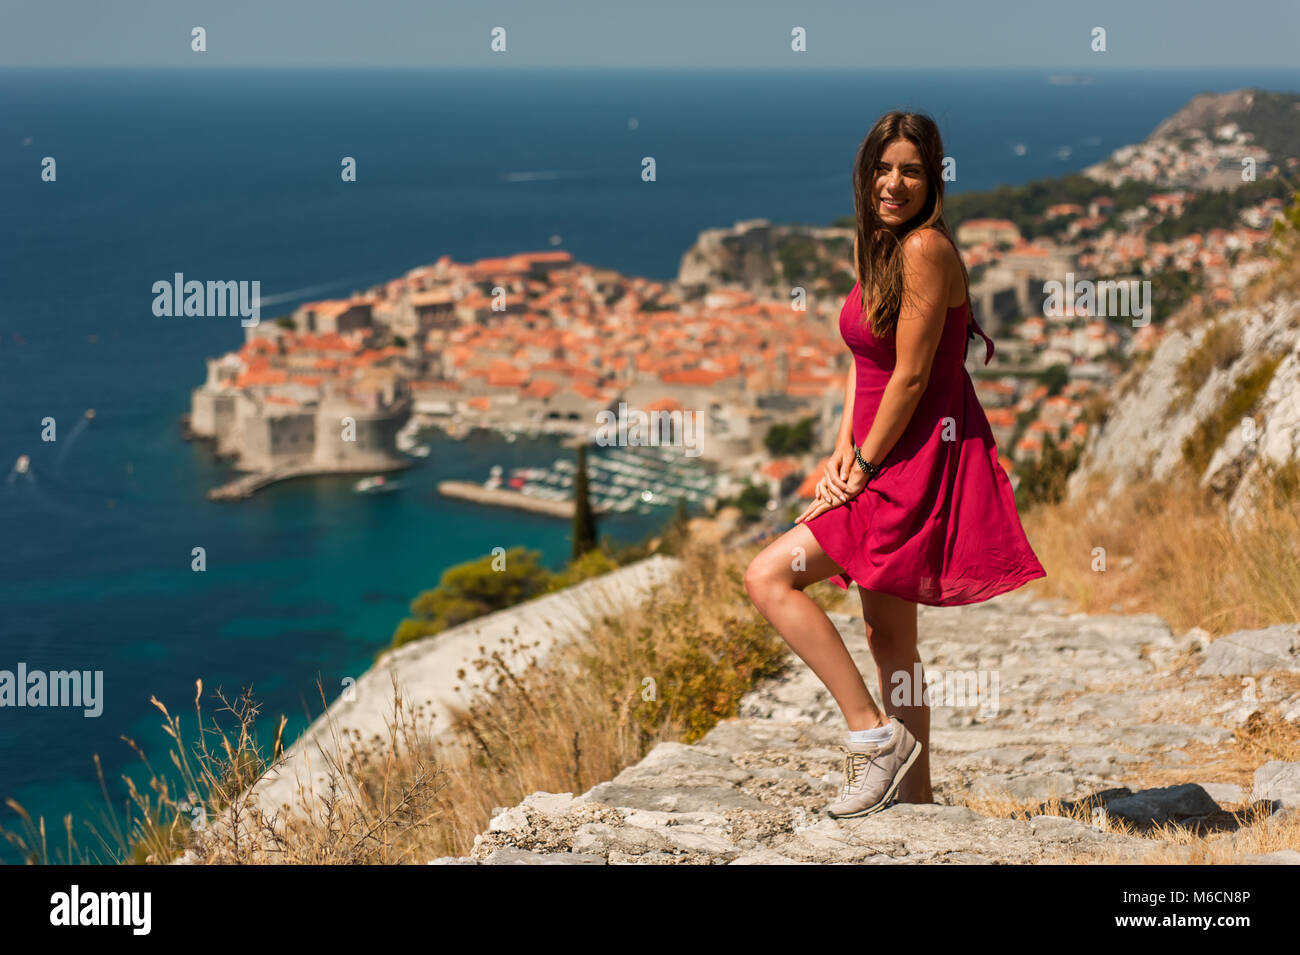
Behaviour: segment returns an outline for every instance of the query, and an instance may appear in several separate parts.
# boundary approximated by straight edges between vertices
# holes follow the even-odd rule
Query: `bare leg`
[[[885,724],[887,720],[870,696],[862,677],[838,632],[824,611],[802,589],[842,570],[825,553],[805,524],[798,524],[770,544],[751,561],[744,578],[746,588],[754,604],[796,653],[814,672],[832,694],[852,731],[872,729]]]
[[[920,659],[917,648],[917,604],[891,595],[860,588],[869,647],[877,666],[881,695],[887,715],[899,717],[909,731],[922,745],[921,753],[899,785],[897,800],[906,803],[933,803],[929,766],[930,736],[930,709],[924,701],[924,670],[918,666]],[[902,706],[892,700],[896,686],[901,690]],[[919,698],[919,706],[913,702]]]

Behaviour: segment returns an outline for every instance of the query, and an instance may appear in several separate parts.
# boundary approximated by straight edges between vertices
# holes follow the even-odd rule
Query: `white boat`
[[[395,490],[399,485],[388,481],[383,475],[376,475],[361,479],[353,486],[356,493],[372,494]]]
[[[414,456],[420,458],[427,458],[431,452],[430,446],[425,445],[409,448],[409,453]]]

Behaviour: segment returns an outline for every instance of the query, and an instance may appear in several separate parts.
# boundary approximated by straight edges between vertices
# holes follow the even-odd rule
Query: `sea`
[[[670,280],[699,231],[754,218],[821,225],[852,213],[851,170],[856,148],[876,117],[893,108],[923,109],[937,120],[957,166],[953,194],[1074,172],[1147,135],[1197,93],[1246,87],[1298,91],[1300,70],[1111,72],[1055,77],[1048,71],[790,71],[0,69],[0,78],[0,591],[0,669],[101,671],[99,713],[64,707],[0,707],[0,799],[14,799],[62,845],[69,814],[80,846],[100,850],[91,830],[128,802],[124,777],[146,781],[145,760],[163,770],[171,747],[155,698],[195,734],[195,681],[203,680],[203,717],[223,721],[212,693],[253,693],[263,735],[284,715],[290,742],[326,705],[367,668],[420,592],[435,586],[448,566],[521,545],[558,571],[570,554],[568,522],[438,497],[437,480],[485,480],[490,467],[539,466],[569,455],[555,438],[426,435],[432,450],[385,495],[357,495],[350,477],[311,478],[271,487],[242,502],[209,502],[204,494],[232,473],[204,444],[183,441],[179,424],[209,359],[240,346],[239,317],[155,317],[152,283],[173,278],[260,281],[264,321],[315,298],[345,296],[447,255],[460,262],[527,251],[568,250],[577,260],[631,275]],[[640,540],[669,518],[666,511],[607,517],[600,530],[622,544]],[[22,831],[17,812],[0,803],[0,828]],[[19,862],[17,851],[0,839],[0,859]],[[340,176],[346,158],[355,160],[355,182]]]

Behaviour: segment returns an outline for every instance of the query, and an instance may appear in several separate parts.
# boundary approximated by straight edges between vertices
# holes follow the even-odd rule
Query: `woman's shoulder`
[[[929,272],[930,280],[943,288],[946,301],[961,293],[964,298],[965,284],[961,277],[962,271],[958,252],[951,238],[938,228],[928,227],[912,232],[903,242],[904,258],[913,261],[909,267],[922,274]]]
[[[907,236],[902,245],[903,255],[910,269],[941,275],[950,282],[960,271],[960,263],[957,250],[951,239],[941,230],[930,226],[913,232]]]
[[[939,228],[931,226],[915,230],[904,240],[903,247],[904,251],[930,258],[946,261],[955,261],[956,249],[951,239]]]

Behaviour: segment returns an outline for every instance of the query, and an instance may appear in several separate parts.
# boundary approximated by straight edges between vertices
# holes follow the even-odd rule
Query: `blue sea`
[[[438,498],[438,479],[485,479],[490,465],[548,464],[563,453],[554,439],[434,438],[431,457],[399,476],[401,490],[374,497],[355,495],[349,478],[314,479],[272,487],[239,504],[208,502],[204,493],[231,473],[203,445],[183,442],[178,425],[209,358],[240,345],[239,318],[154,317],[152,283],[174,276],[261,281],[265,321],[313,298],[345,295],[447,255],[458,261],[559,248],[592,265],[657,279],[670,279],[699,230],[750,218],[821,224],[852,213],[851,166],[860,139],[882,111],[905,106],[933,114],[957,163],[956,193],[1079,170],[1147,134],[1196,93],[1244,87],[1300,90],[1298,71],[1101,72],[1088,83],[1055,86],[1043,71],[737,72],[170,70],[0,70],[0,207],[4,212],[0,315],[0,669],[103,670],[103,710],[92,719],[73,709],[0,709],[0,790],[61,833],[63,815],[95,820],[105,807],[91,758],[98,753],[118,810],[126,798],[121,774],[142,775],[128,736],[161,768],[168,748],[153,695],[194,730],[194,680],[231,694],[252,686],[267,728],[287,715],[289,741],[323,710],[316,681],[332,700],[387,642],[414,595],[436,585],[444,568],[506,546],[532,547],[556,570],[569,553],[568,523]],[[601,529],[620,542],[640,540],[668,515],[608,519]],[[342,157],[356,158],[357,182],[340,181]],[[190,570],[194,547],[206,548],[207,572]],[[657,182],[640,179],[645,156],[656,160]],[[56,159],[56,182],[40,179],[46,156]],[[30,475],[9,474],[21,454],[30,455]],[[17,829],[17,815],[0,805],[0,827]],[[57,441],[41,441],[45,419],[55,420]]]

